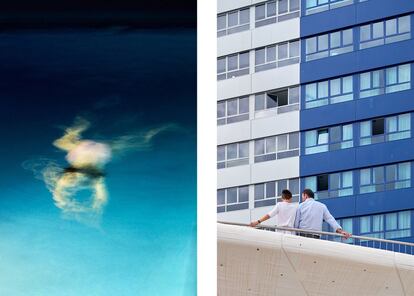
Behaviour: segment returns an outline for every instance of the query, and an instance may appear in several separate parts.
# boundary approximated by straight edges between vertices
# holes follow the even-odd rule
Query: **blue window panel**
[[[307,155],[317,153],[337,150],[342,149],[350,148],[354,146],[353,137],[353,124],[344,125],[321,129],[308,131],[305,132],[305,154]]]
[[[306,15],[309,15],[329,10],[342,7],[353,4],[355,0],[306,0]]]
[[[353,195],[353,171],[344,171],[346,172],[341,172],[315,176],[307,177],[305,178],[304,183],[305,188],[311,189],[315,194],[315,199],[323,199],[340,197]],[[327,179],[327,189],[325,186],[322,190],[320,186],[320,181],[317,180]]]
[[[308,84],[305,87],[305,107],[306,109],[318,107],[330,104],[334,104],[352,100],[354,99],[353,90],[353,76],[345,76],[347,77],[342,77],[320,82]]]
[[[353,40],[353,29],[351,28],[349,29],[343,30],[330,33],[307,38],[305,43],[306,49],[306,61],[309,61],[338,55],[354,51]]]
[[[359,192],[361,194],[374,192],[378,192],[386,190],[393,190],[411,187],[411,162],[406,162],[384,166],[380,166],[369,168],[359,170],[360,181],[360,185]]]
[[[374,125],[379,123],[381,119],[376,119],[365,121],[359,123],[360,129],[360,136],[359,145],[361,146],[384,142],[388,141],[392,141],[404,139],[411,138],[411,113],[406,113],[398,115],[382,118],[380,124],[384,124],[383,132],[375,133],[375,127]]]
[[[401,41],[411,39],[411,15],[408,15],[396,18],[360,26],[360,42],[359,49],[364,49],[382,45]]]
[[[398,212],[395,212],[384,214],[371,215],[367,216],[362,216],[358,218],[359,226],[358,233],[363,236],[373,237],[378,238],[393,239],[407,237],[411,237],[411,211],[402,211]]]
[[[360,88],[359,97],[361,98],[365,98],[374,96],[406,90],[411,88],[411,64],[405,64],[401,65],[373,71],[361,73],[359,76],[360,81],[359,90]]]

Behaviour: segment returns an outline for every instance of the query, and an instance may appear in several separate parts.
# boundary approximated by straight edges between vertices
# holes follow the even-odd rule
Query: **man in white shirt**
[[[267,220],[272,217],[276,217],[276,226],[287,227],[292,228],[294,225],[298,203],[292,203],[292,193],[286,189],[282,191],[282,201],[277,203],[275,207],[267,214],[262,217],[259,220],[250,222],[250,226],[254,227]],[[289,232],[284,232],[287,233]]]

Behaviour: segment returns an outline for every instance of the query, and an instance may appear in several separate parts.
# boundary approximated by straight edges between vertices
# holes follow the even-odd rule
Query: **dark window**
[[[329,175],[327,174],[323,174],[325,175],[321,175],[317,176],[317,191],[324,191],[328,190],[328,179]]]
[[[372,135],[379,135],[384,134],[384,118],[378,118],[380,119],[376,119],[372,120]]]

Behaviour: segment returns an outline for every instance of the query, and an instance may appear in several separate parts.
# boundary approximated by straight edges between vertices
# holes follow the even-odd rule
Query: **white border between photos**
[[[217,295],[217,273],[216,269],[217,259],[216,194],[217,181],[216,162],[217,129],[216,122],[217,88],[216,75],[217,46],[216,33],[216,15],[217,7],[216,0],[198,0],[197,25],[197,93],[197,212],[197,296],[208,296]]]

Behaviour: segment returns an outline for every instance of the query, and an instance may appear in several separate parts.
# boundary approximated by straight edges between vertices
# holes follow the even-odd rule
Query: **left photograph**
[[[3,168],[0,177],[0,295],[195,295],[197,283],[196,224],[196,79],[196,1],[185,1],[178,5],[163,5],[156,0],[149,4],[136,4],[126,1],[93,5],[62,2],[58,4],[45,2],[35,7],[26,0],[6,7],[0,14],[0,96],[2,104],[0,111],[0,159]]]

